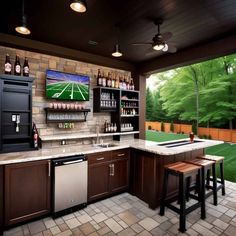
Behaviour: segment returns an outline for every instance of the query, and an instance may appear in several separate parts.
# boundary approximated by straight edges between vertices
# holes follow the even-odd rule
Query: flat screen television
[[[46,97],[50,99],[66,100],[73,101],[88,101],[89,99],[89,89],[90,79],[88,75],[73,74],[62,72],[51,70],[47,70],[46,73]]]

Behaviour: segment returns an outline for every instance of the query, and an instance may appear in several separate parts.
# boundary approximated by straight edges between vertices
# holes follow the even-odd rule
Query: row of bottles
[[[117,104],[117,100],[116,102],[114,94],[115,93],[103,92],[101,94],[101,99],[100,103],[101,107],[109,107],[116,108]]]
[[[106,87],[115,88],[126,90],[134,90],[134,86],[133,79],[129,77],[124,75],[124,76],[120,74],[118,75],[114,73],[109,72],[106,76],[103,70],[103,72],[102,73],[100,69],[98,70],[97,81],[97,85],[100,86]]]
[[[127,109],[121,108],[121,115],[137,115],[137,113],[135,109],[134,108],[132,109]]]
[[[128,131],[133,131],[134,129],[133,125],[130,123],[122,123],[121,126],[121,132]]]
[[[22,72],[23,76],[29,76],[29,67],[28,60],[25,56],[24,65],[23,63],[23,68],[21,67],[20,60],[18,55],[16,55],[16,57],[14,67],[14,75],[20,76]],[[12,74],[12,65],[11,63],[9,54],[6,55],[6,56],[4,72],[6,73],[4,74]]]
[[[117,127],[116,123],[109,123],[106,121],[105,120],[104,127],[104,133],[108,133],[115,132],[117,131]]]
[[[135,102],[128,102],[122,101],[121,103],[121,107],[127,108],[132,107],[138,107],[137,103]]]

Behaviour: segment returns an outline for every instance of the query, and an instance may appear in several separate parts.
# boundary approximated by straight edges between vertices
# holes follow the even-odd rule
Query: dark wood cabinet
[[[4,219],[3,221],[4,217],[3,212],[4,206],[3,202],[4,194],[4,176],[3,174],[4,166],[0,166],[0,235],[4,234],[3,233],[4,223]]]
[[[131,182],[130,193],[136,196],[144,201],[148,204],[150,208],[154,209],[160,205],[161,196],[162,192],[162,187],[164,171],[164,166],[170,163],[173,163],[177,161],[183,161],[189,159],[193,159],[198,156],[203,154],[203,150],[198,150],[170,156],[159,155],[143,151],[133,150],[131,157]],[[169,197],[176,193],[177,189],[178,189],[177,178],[172,176],[170,182],[169,180],[168,193]]]
[[[5,226],[7,226],[22,222],[33,219],[40,216],[50,213],[50,161],[39,161],[23,163],[6,165],[5,170]]]
[[[129,167],[130,169],[129,160],[129,150],[127,149],[111,152],[104,152],[93,154],[88,155],[88,161],[89,165],[88,170],[88,201],[91,202],[111,195],[120,192],[127,190],[129,186]]]

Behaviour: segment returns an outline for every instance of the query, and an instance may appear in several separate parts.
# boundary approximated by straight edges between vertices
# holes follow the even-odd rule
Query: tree
[[[153,97],[151,92],[149,88],[147,88],[146,91],[146,120],[151,121],[153,116]]]

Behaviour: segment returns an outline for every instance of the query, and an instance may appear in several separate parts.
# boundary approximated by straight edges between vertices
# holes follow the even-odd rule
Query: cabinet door
[[[110,174],[109,162],[102,162],[104,163],[94,164],[90,164],[88,170],[88,201],[92,201],[106,196],[109,194],[109,172]]]
[[[112,162],[110,165],[110,180],[111,192],[113,193],[125,190],[129,187],[129,160],[128,158],[124,158]]]
[[[50,161],[37,161],[33,162],[7,165],[5,167],[5,224],[6,226],[14,224],[35,218],[46,214],[50,212]]]

